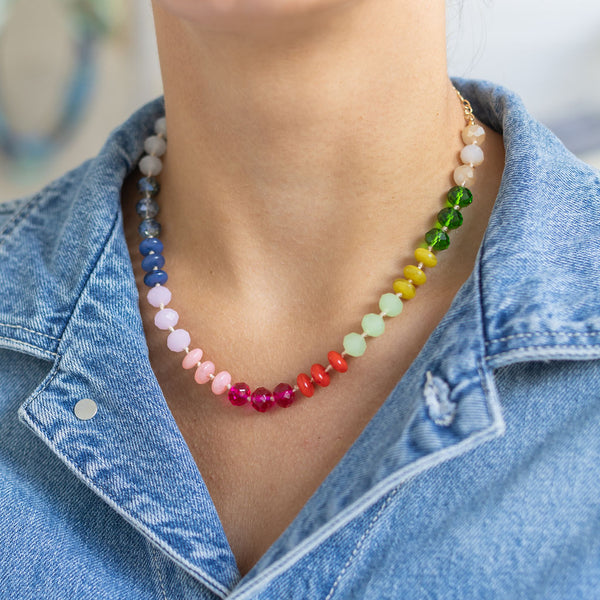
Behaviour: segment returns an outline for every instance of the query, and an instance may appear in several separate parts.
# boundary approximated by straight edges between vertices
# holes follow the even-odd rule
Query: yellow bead
[[[417,267],[413,265],[409,265],[404,268],[403,273],[406,278],[411,280],[416,285],[421,285],[425,283],[427,278],[425,274],[422,270]]]
[[[393,283],[393,289],[396,294],[402,294],[402,299],[412,299],[415,295],[415,286],[407,281],[406,279],[396,279]]]
[[[437,259],[435,255],[426,248],[416,248],[414,255],[416,260],[421,263],[426,267],[435,267],[437,263]]]

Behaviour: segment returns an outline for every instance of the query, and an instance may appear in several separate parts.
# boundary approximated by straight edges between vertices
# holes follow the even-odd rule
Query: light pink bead
[[[149,303],[153,306],[159,308],[161,303],[165,306],[170,302],[172,295],[169,289],[161,285],[157,286],[150,288],[147,294],[147,299]]]
[[[189,345],[191,341],[190,334],[185,330],[181,329],[177,329],[169,334],[167,341],[167,345],[169,349],[175,352],[179,352],[184,350]]]
[[[204,361],[206,362],[201,363],[196,370],[194,377],[195,381],[200,384],[207,383],[210,379],[210,375],[214,374],[215,370],[215,366],[213,362],[209,361]]]
[[[174,310],[169,308],[165,308],[157,312],[155,316],[154,321],[155,325],[160,329],[165,330],[175,326],[179,319],[178,313]]]
[[[485,132],[484,128],[477,124],[473,124],[465,127],[462,131],[462,138],[465,144],[481,144],[485,139]]]
[[[474,169],[469,165],[465,165],[463,164],[455,169],[453,174],[456,185],[466,187],[470,187],[474,180]]]
[[[215,377],[212,382],[211,388],[214,394],[219,395],[223,393],[227,390],[227,386],[231,383],[231,375],[226,371],[220,371]]]
[[[198,348],[195,348],[188,353],[184,358],[182,362],[183,369],[190,369],[194,367],[201,360],[203,353],[202,349]]]
[[[478,166],[483,162],[484,158],[484,154],[481,148],[475,144],[471,144],[463,147],[460,154],[461,161],[466,164],[473,166]]]

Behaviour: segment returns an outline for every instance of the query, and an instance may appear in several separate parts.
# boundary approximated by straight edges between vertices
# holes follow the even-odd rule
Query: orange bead
[[[406,279],[396,279],[393,283],[393,289],[396,294],[402,294],[402,299],[410,299],[414,297],[416,292],[415,290],[415,286],[407,281]]]
[[[330,351],[328,354],[328,358],[329,362],[333,369],[337,371],[342,373],[346,372],[348,368],[347,361],[343,358],[341,354],[335,351]]]
[[[325,387],[329,385],[330,381],[330,377],[328,373],[322,365],[318,364],[314,364],[311,368],[311,375],[314,381],[320,386]]]
[[[314,387],[311,381],[309,376],[304,373],[300,373],[297,378],[297,383],[298,387],[303,395],[307,397],[313,396],[314,392]]]

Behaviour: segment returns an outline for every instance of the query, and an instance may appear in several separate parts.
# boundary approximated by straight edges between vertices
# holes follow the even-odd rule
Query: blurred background
[[[128,117],[137,107],[161,93],[161,83],[149,0],[0,0],[0,201],[31,193],[88,157],[97,153],[110,131]],[[551,128],[577,156],[600,168],[600,2],[596,0],[477,0],[447,0],[449,69],[451,75],[489,79],[519,92],[532,114]]]

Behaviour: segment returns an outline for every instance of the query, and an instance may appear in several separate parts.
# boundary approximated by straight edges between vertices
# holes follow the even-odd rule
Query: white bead
[[[151,136],[145,139],[144,145],[144,149],[146,153],[159,157],[163,155],[166,150],[166,144],[165,140],[160,137],[156,136]]]
[[[462,131],[462,138],[464,143],[468,145],[471,144],[481,144],[485,139],[485,130],[480,125],[474,124],[465,127]]]
[[[166,137],[167,133],[166,124],[166,119],[165,117],[161,117],[155,121],[154,129],[155,129],[156,134],[165,136]]]
[[[478,166],[483,162],[484,158],[484,154],[482,150],[478,145],[474,144],[471,144],[464,146],[460,153],[460,157],[462,162],[468,165],[474,166]]]
[[[469,165],[463,164],[455,169],[453,175],[456,185],[464,187],[470,187],[474,180],[474,169]]]
[[[161,172],[162,168],[162,161],[158,157],[147,155],[140,160],[139,165],[139,169],[144,175],[148,176],[157,175]]]

